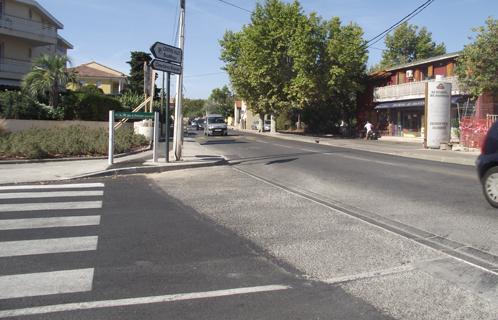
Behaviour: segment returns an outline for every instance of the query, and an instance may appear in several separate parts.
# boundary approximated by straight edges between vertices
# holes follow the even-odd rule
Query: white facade
[[[31,68],[31,62],[36,58],[43,54],[55,54],[66,55],[68,49],[73,49],[72,45],[58,34],[58,30],[62,29],[64,26],[36,1],[32,0],[0,0],[0,86],[11,86],[15,87],[19,86],[22,79]]]

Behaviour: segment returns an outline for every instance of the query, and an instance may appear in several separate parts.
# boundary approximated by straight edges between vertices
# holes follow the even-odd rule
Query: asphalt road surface
[[[87,180],[64,184],[0,186],[0,318],[31,319],[369,319],[389,319],[369,303],[348,293],[344,289],[307,278],[297,269],[276,259],[258,246],[228,229],[215,223],[189,206],[170,196],[145,176],[133,176],[113,179]]]
[[[232,132],[228,137],[199,137],[198,141],[215,153],[223,155],[230,160],[230,166],[171,173],[153,178],[166,192],[183,203],[187,203],[201,214],[253,243],[278,260],[295,268],[307,278],[340,288],[373,306],[383,314],[399,319],[498,319],[498,213],[485,202],[473,167],[412,159],[308,143],[285,140],[253,134]]]

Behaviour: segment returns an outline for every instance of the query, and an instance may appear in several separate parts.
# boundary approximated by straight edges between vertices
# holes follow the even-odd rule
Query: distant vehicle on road
[[[264,131],[271,131],[271,120],[265,120],[264,123]]]
[[[205,119],[203,118],[197,120],[196,130],[203,130],[204,128],[205,123]]]
[[[218,114],[208,114],[206,118],[206,122],[204,128],[204,133],[208,136],[217,134],[222,135],[228,135],[227,126],[227,125],[223,116]]]
[[[481,155],[477,158],[476,164],[478,175],[482,185],[484,196],[491,206],[498,208],[498,122],[496,122],[489,130],[483,142],[481,149]]]

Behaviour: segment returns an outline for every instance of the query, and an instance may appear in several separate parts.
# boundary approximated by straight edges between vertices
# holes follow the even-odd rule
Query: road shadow
[[[243,144],[248,143],[244,141],[230,140],[207,140],[209,141],[201,142],[199,143],[202,145],[219,145],[236,144]]]
[[[266,165],[280,164],[285,163],[291,162],[296,160],[299,158],[292,158],[288,159],[283,159],[270,161],[265,164]]]

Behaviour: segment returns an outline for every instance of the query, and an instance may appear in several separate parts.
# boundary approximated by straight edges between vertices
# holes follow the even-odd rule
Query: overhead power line
[[[408,21],[420,13],[433,3],[436,0],[427,0],[421,5],[415,9],[407,15],[398,21],[390,27],[381,33],[367,41],[366,44],[368,45],[367,48],[372,46],[381,40],[391,31],[403,23]]]
[[[215,72],[202,74],[186,75],[185,74],[184,78],[196,78],[212,76],[216,75],[225,74],[227,73],[223,71],[219,71],[221,72]]]
[[[232,3],[224,0],[217,0],[220,2],[225,4],[239,9],[245,11],[249,13],[251,13],[253,12],[249,10]]]

